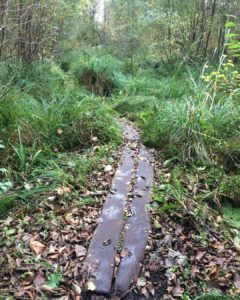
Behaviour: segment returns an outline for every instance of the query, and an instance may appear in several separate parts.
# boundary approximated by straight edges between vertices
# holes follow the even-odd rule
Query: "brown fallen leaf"
[[[58,195],[64,195],[66,193],[71,193],[71,188],[69,187],[61,187],[56,189]]]
[[[127,256],[131,256],[132,254],[128,248],[123,248],[120,254],[121,258],[123,258]]]
[[[40,254],[45,250],[46,246],[40,242],[38,241],[30,241],[29,246],[34,253],[38,255],[39,254]]]
[[[209,274],[209,278],[211,281],[214,280],[217,276],[218,278],[219,269],[220,269],[218,265],[215,265],[212,269],[210,275]]]
[[[88,250],[84,247],[79,245],[75,245],[75,252],[77,257],[81,257],[86,255],[87,251]]]
[[[179,286],[176,286],[172,291],[172,295],[175,297],[181,297],[183,295],[184,291],[184,289]]]
[[[39,287],[40,286],[44,285],[45,281],[44,277],[42,275],[38,274],[36,278],[35,277],[34,282],[35,286]]]
[[[199,261],[203,260],[202,259],[206,254],[206,252],[200,252],[202,251],[198,252],[197,257],[196,255],[196,260]]]
[[[142,287],[146,286],[147,281],[146,278],[142,277],[140,277],[139,279],[138,277],[137,284],[138,287]]]

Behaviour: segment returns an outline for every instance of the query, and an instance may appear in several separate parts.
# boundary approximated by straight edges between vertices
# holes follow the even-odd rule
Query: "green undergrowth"
[[[69,188],[77,197],[78,192],[88,187],[88,178],[91,174],[93,172],[102,167],[106,162],[107,158],[112,152],[117,150],[117,144],[107,144],[105,145],[100,145],[82,152],[61,152],[53,153],[46,149],[42,151],[34,165],[27,164],[25,169],[21,171],[12,171],[11,179],[13,183],[13,189],[9,189],[8,192],[0,194],[0,217],[4,217],[9,209],[21,205],[25,205],[36,208],[41,202],[41,195],[44,197],[48,193],[58,188]]]
[[[186,66],[176,71],[176,69],[163,75],[154,69],[142,69],[128,76],[119,75],[120,91],[112,101],[113,108],[117,110],[121,116],[125,116],[136,122],[142,131],[142,138],[146,145],[158,149],[163,155],[165,160],[174,159],[182,164],[189,165],[215,165],[222,169],[225,177],[229,179],[225,183],[226,194],[235,199],[239,199],[239,186],[240,144],[240,133],[239,118],[240,108],[238,99],[239,93],[238,81],[240,77],[236,66],[223,57],[218,72],[214,72],[214,66],[210,68],[198,66],[194,68]],[[230,81],[231,73],[235,80]],[[211,74],[206,77],[206,73]]]
[[[154,212],[159,218],[153,224],[158,230],[162,225],[161,220],[166,216],[169,223],[176,221],[175,225],[181,223],[185,231],[192,230],[195,235],[191,237],[191,242],[206,249],[210,243],[206,234],[207,228],[214,228],[221,233],[221,241],[234,243],[234,249],[240,249],[239,234],[240,180],[240,158],[239,93],[237,68],[231,70],[235,81],[231,80],[231,74],[221,77],[230,70],[220,66],[216,74],[204,77],[205,72],[214,72],[214,67],[207,69],[205,64],[203,69],[198,66],[194,69],[186,66],[178,72],[170,71],[163,75],[154,69],[142,69],[130,75],[119,74],[118,78],[120,85],[120,90],[111,100],[113,108],[122,116],[127,117],[136,123],[141,130],[143,142],[148,146],[155,148],[164,162],[161,168],[161,173],[154,188],[152,208]],[[219,294],[209,293],[203,294],[195,299],[239,299],[217,291]],[[209,290],[206,285],[207,280],[203,279],[197,291]],[[187,287],[181,299],[194,299]],[[220,226],[216,221],[217,218],[222,221]],[[230,69],[233,63],[226,63]],[[233,283],[233,294],[236,293]]]
[[[103,52],[96,49],[96,51],[84,51],[73,58],[69,64],[69,73],[83,86],[90,91],[101,96],[109,96],[117,90],[119,89],[119,84],[118,77],[124,70],[124,64],[116,58],[108,54]]]
[[[94,152],[95,158],[89,151],[95,147],[104,152],[104,147],[117,147],[121,141],[121,135],[119,127],[116,121],[116,114],[104,97],[97,96],[87,90],[83,85],[79,84],[78,78],[70,71],[66,73],[58,64],[51,60],[44,60],[40,62],[35,62],[28,66],[15,61],[1,62],[0,85],[0,195],[0,214],[15,205],[15,199],[19,199],[27,202],[40,193],[39,189],[45,188],[50,189],[62,184],[70,185],[76,188],[86,184],[87,174],[92,171],[98,159],[99,152]],[[73,169],[67,169],[62,166],[62,162],[67,164],[70,157],[74,162]],[[102,59],[98,58],[96,65],[105,65],[110,56]],[[74,62],[76,67],[82,67],[82,55],[78,53],[78,61]],[[99,68],[90,63],[94,70],[100,72],[101,66]],[[89,63],[85,56],[86,60],[85,65]],[[104,67],[101,72],[105,72]]]
[[[238,193],[240,187],[239,180],[239,176],[233,176],[225,173],[222,167],[217,165],[189,164],[187,165],[180,162],[176,159],[166,160],[162,166],[164,173],[157,179],[162,183],[155,186],[154,191],[154,199],[156,208],[161,212],[167,212],[173,209],[184,209],[187,207],[183,204],[191,198],[198,205],[199,211],[195,211],[196,215],[196,221],[202,217],[202,208],[205,208],[207,204],[214,210],[219,213],[225,213],[229,216],[226,220],[231,226],[239,229],[239,221],[238,210],[236,207],[236,215],[230,212],[234,211],[234,206],[240,206]]]
[[[209,264],[219,256],[225,257],[226,252],[213,253],[208,249],[212,249],[212,244],[216,243],[215,237],[212,233],[216,234],[218,241],[221,245],[231,245],[231,248],[236,255],[240,249],[239,212],[239,204],[234,203],[231,193],[228,188],[232,180],[232,176],[226,174],[221,167],[216,165],[190,164],[184,164],[175,158],[170,160],[165,160],[156,173],[157,177],[153,191],[153,201],[150,206],[153,212],[153,224],[154,232],[161,232],[165,235],[167,231],[176,238],[172,238],[176,243],[170,244],[174,250],[178,250],[189,259],[188,264],[184,265],[181,276],[176,273],[181,278],[186,275],[185,281],[183,281],[184,292],[181,298],[185,300],[206,299],[219,299],[220,294],[225,299],[239,299],[239,293],[238,286],[233,277],[224,288],[217,279],[224,275],[224,277],[231,268],[235,273],[235,266],[232,262],[230,269],[221,269],[218,273],[216,280],[211,281],[207,275],[209,268],[203,265],[202,274],[201,278],[196,279],[191,272],[196,262],[194,256],[203,251],[210,252],[212,256],[209,260]],[[182,238],[188,240],[191,246],[184,250],[177,241]],[[215,292],[208,292],[195,297],[202,291],[209,291],[213,284],[220,289]],[[193,280],[196,284],[196,289],[194,294],[190,287]],[[180,226],[183,230],[180,235],[176,230]]]
[[[205,293],[202,294],[194,298],[194,300],[220,300],[218,299],[227,300],[239,300],[240,298],[240,296],[236,296],[224,295],[221,291],[217,290],[212,290],[212,291]]]

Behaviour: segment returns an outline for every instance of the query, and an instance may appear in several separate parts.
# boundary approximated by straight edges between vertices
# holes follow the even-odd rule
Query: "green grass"
[[[116,114],[104,98],[95,96],[90,93],[77,81],[72,72],[65,73],[58,64],[50,60],[44,60],[40,62],[35,62],[27,67],[14,61],[1,63],[2,71],[0,75],[0,133],[1,147],[0,151],[1,169],[7,169],[6,174],[0,174],[1,193],[0,214],[4,213],[11,207],[23,203],[34,202],[37,196],[42,193],[41,188],[53,189],[59,185],[70,185],[77,189],[87,184],[87,176],[97,166],[101,157],[107,155],[108,149],[115,147],[121,142],[121,135],[119,127],[116,121]],[[118,68],[115,60],[109,56],[99,57],[78,54],[76,65],[83,64],[83,69],[88,65],[97,72],[101,72],[105,76],[111,76],[114,72],[113,67]],[[14,186],[7,185],[8,181]],[[96,150],[89,150],[96,146]]]
[[[221,300],[219,299],[226,300],[238,300],[240,299],[240,295],[238,296],[236,296],[224,295],[221,291],[217,290],[213,290],[210,292],[201,294],[201,295],[194,298],[194,300]]]
[[[109,54],[103,52],[99,52],[96,48],[96,51],[84,51],[79,55],[72,60],[69,66],[69,73],[73,75],[76,80],[82,85],[89,89],[92,83],[93,77],[95,82],[93,84],[96,88],[95,91],[105,96],[104,91],[100,92],[102,88],[108,88],[107,95],[109,95],[115,91],[119,88],[119,83],[117,77],[123,72],[124,64],[120,61]],[[101,85],[97,87],[96,85]]]
[[[41,156],[34,166],[26,168],[23,170],[17,172],[13,172],[14,177],[12,177],[14,189],[8,191],[8,192],[0,194],[0,217],[5,217],[8,210],[16,206],[27,205],[36,208],[42,198],[46,197],[45,195],[58,187],[70,187],[77,193],[82,190],[89,184],[88,179],[91,173],[101,168],[106,161],[107,157],[116,150],[117,145],[111,144],[111,143],[83,151],[83,153],[73,152],[54,153],[47,149],[42,152]]]
[[[143,134],[143,139],[147,145],[161,149],[168,157],[177,156],[184,161],[202,160],[207,161],[218,159],[224,161],[231,156],[236,160],[240,157],[239,144],[237,141],[240,134],[240,129],[238,125],[239,115],[239,106],[230,96],[222,97],[222,93],[213,93],[212,87],[202,81],[200,77],[201,73],[200,69],[193,71],[187,67],[185,72],[182,68],[182,73],[173,73],[168,76],[161,76],[155,71],[149,69],[141,70],[132,75],[128,75],[118,74],[118,78],[120,90],[117,96],[113,98],[112,102],[113,108],[117,110],[122,116],[127,116],[138,123],[142,130]]]
[[[229,100],[224,103],[218,103],[212,107],[206,100],[190,99],[180,101],[169,101],[165,103],[159,103],[156,112],[149,113],[145,118],[141,124],[143,129],[143,137],[147,144],[163,149],[167,153],[179,155],[182,160],[211,160],[211,155],[218,145],[222,145],[230,139],[235,130],[238,135],[238,129],[233,127],[238,117],[239,112]]]

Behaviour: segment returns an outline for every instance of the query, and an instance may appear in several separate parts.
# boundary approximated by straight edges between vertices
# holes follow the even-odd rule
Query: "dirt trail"
[[[113,180],[111,189],[104,205],[102,213],[99,219],[98,226],[91,241],[83,269],[84,274],[87,280],[86,286],[89,291],[102,294],[108,294],[117,292],[124,293],[128,290],[132,282],[137,282],[141,259],[143,258],[148,236],[151,229],[151,222],[148,212],[147,205],[151,200],[151,190],[153,179],[153,168],[150,161],[150,152],[139,141],[139,134],[131,124],[121,123],[125,140],[125,145],[120,163]]]

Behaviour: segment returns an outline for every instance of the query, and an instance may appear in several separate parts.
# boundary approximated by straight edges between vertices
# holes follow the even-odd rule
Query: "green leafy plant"
[[[7,173],[7,169],[3,168],[0,168],[0,196],[8,191],[8,189],[12,188],[12,182],[10,181],[6,181],[1,179],[2,176]],[[5,148],[2,142],[0,140],[0,150],[4,149]]]
[[[229,52],[232,57],[240,57],[240,48],[239,33],[235,33],[230,31],[235,28],[236,28],[237,24],[234,22],[227,22],[225,25],[226,30],[227,28],[227,32],[225,36],[225,37],[227,40],[226,46]]]
[[[57,288],[59,285],[62,278],[62,274],[59,272],[55,272],[57,273],[51,273],[53,274],[47,273],[47,279],[46,284],[52,288]]]
[[[18,127],[18,137],[19,143],[18,147],[14,146],[12,146],[16,155],[17,154],[19,171],[25,171],[26,169],[34,164],[41,152],[41,150],[39,150],[35,152],[34,148],[34,144],[32,150],[31,149],[32,153],[30,156],[30,158],[28,158],[27,150],[25,146],[23,145],[22,140],[21,133],[21,129],[22,128]]]
[[[11,187],[12,189],[12,182],[10,181],[4,181],[0,180],[0,195],[6,193]],[[7,171],[6,169],[2,168],[0,168],[0,178],[2,174],[3,176]]]

